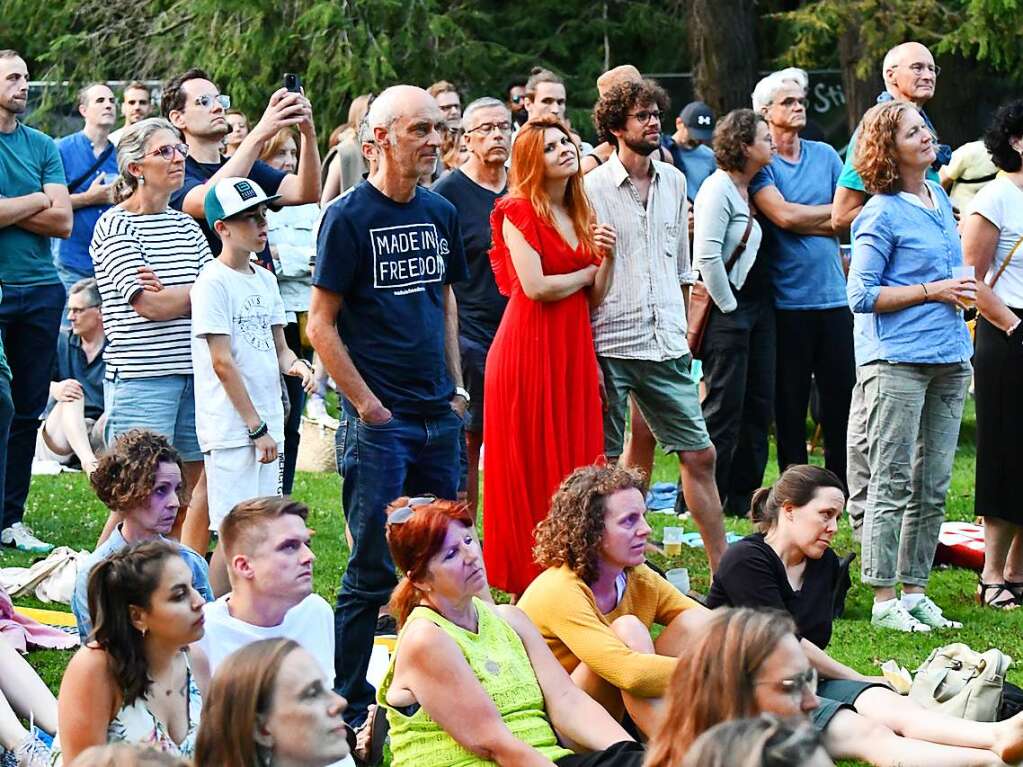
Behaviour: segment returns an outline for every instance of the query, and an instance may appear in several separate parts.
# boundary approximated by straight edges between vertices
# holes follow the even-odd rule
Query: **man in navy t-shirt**
[[[458,305],[460,348],[463,378],[471,399],[466,427],[467,436],[466,497],[475,515],[478,503],[478,469],[483,437],[483,404],[485,360],[501,320],[507,301],[497,288],[489,257],[489,251],[492,241],[490,216],[496,200],[506,192],[507,174],[505,164],[509,156],[512,119],[508,108],[495,98],[480,98],[466,106],[462,120],[468,156],[464,164],[436,182],[432,189],[452,203],[456,209],[468,266],[468,279],[454,287]]]
[[[206,236],[214,256],[221,252],[220,240],[207,225],[203,208],[206,193],[220,178],[239,177],[253,179],[269,196],[281,195],[274,207],[318,202],[320,193],[319,156],[310,103],[303,94],[291,93],[282,88],[271,95],[266,111],[229,159],[220,155],[220,142],[229,130],[225,114],[230,105],[229,97],[222,94],[202,69],[191,69],[167,81],[162,92],[162,112],[181,132],[189,147],[183,187],[171,195],[170,205],[194,217]],[[296,174],[286,174],[271,167],[258,159],[265,143],[274,137],[280,128],[296,127],[301,136],[298,166]],[[273,271],[268,244],[259,255],[260,264]]]
[[[431,494],[441,498],[455,498],[459,479],[459,440],[468,394],[461,385],[456,301],[450,284],[466,278],[462,239],[453,205],[416,183],[434,167],[446,128],[442,112],[430,94],[414,86],[394,86],[384,91],[374,102],[367,117],[377,149],[378,164],[374,174],[326,209],[319,233],[307,334],[344,397],[337,439],[344,511],[354,541],[336,605],[336,686],[349,703],[344,716],[353,727],[364,721],[375,692],[366,679],[378,611],[388,600],[397,581],[385,538],[385,506],[399,496]]]
[[[760,80],[753,94],[754,107],[766,117],[777,152],[775,158],[753,178],[749,189],[753,202],[766,219],[762,249],[769,259],[773,286],[777,331],[777,375],[775,413],[778,464],[781,471],[790,465],[807,463],[805,422],[812,380],[820,396],[820,421],[823,428],[826,466],[844,481],[846,474],[846,438],[852,389],[855,379],[852,315],[849,310],[838,241],[831,226],[832,201],[842,166],[838,153],[828,144],[799,138],[806,121],[805,92],[800,84],[777,73]]]
[[[93,276],[94,271],[89,249],[94,227],[101,214],[111,206],[113,185],[118,174],[116,152],[108,137],[116,121],[114,92],[104,84],[96,83],[81,89],[78,98],[78,109],[85,122],[82,130],[58,140],[57,144],[67,181],[73,213],[73,229],[70,237],[59,244],[58,271],[65,289],[69,290],[77,281]]]

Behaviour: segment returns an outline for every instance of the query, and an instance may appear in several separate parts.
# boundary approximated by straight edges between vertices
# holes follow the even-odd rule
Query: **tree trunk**
[[[716,114],[721,115],[736,108],[751,106],[751,94],[757,78],[756,17],[754,0],[691,0],[689,7],[689,29],[694,87],[697,97],[706,102]]]
[[[863,56],[863,48],[859,36],[859,25],[850,23],[839,37],[838,48],[846,105],[847,119],[850,133],[855,129],[865,111],[875,104],[877,96],[884,88],[880,61],[873,63],[866,79],[858,78],[855,70]]]

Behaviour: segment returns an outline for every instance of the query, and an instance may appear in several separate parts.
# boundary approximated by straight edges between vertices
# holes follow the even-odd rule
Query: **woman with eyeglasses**
[[[399,498],[389,506],[386,535],[394,563],[405,575],[392,594],[391,611],[401,628],[394,656],[377,693],[377,703],[385,708],[389,724],[393,767],[474,767],[496,763],[504,767],[611,767],[642,764],[643,750],[601,706],[574,685],[529,619],[514,606],[489,604],[479,597],[487,588],[486,573],[467,504],[429,498]]]
[[[813,718],[822,721],[841,706],[852,706],[862,717],[909,738],[980,749],[1023,748],[1023,717],[1003,725],[960,720],[931,711],[890,689],[882,678],[866,676],[831,658],[825,651],[832,635],[834,594],[841,574],[838,558],[830,548],[846,499],[841,481],[831,472],[818,466],[796,465],[786,470],[772,488],[761,488],[754,496],[751,515],[761,530],[730,547],[716,572],[707,601],[709,607],[748,607],[786,611],[795,622],[799,645],[820,681],[817,690],[820,705]]]
[[[125,129],[117,149],[120,177],[115,186],[115,205],[101,216],[94,230],[90,251],[102,300],[102,315],[108,342],[105,352],[106,443],[135,427],[163,434],[180,454],[189,495],[200,485],[199,496],[206,497],[200,484],[204,459],[196,437],[191,346],[190,289],[204,264],[212,258],[205,236],[193,218],[168,206],[171,194],[182,186],[187,148],[177,130],[164,118],[147,118]],[[101,543],[120,520],[112,513],[101,537]],[[178,518],[184,519],[184,504]]]
[[[807,716],[822,735],[825,750],[832,759],[857,760],[881,767],[994,767],[1023,760],[1023,714],[1001,723],[980,723],[944,716],[916,720],[900,718],[897,729],[860,713],[857,706],[819,696],[818,671],[811,665],[796,633],[797,627],[790,616],[779,611],[744,608],[723,608],[715,610],[701,638],[681,659],[667,694],[668,708],[657,736],[648,744],[647,767],[676,767],[699,735],[718,723],[768,713],[784,717]]]

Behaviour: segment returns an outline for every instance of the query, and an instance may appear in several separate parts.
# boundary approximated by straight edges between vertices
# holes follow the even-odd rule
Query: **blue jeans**
[[[385,540],[385,507],[394,499],[403,495],[433,494],[440,498],[454,499],[459,484],[459,440],[463,423],[454,411],[427,418],[397,416],[383,425],[368,425],[360,420],[349,403],[344,402],[336,438],[337,467],[342,479],[342,501],[353,544],[347,568],[343,576],[335,613],[335,687],[349,702],[343,717],[353,726],[361,724],[374,697],[374,689],[366,679],[379,608],[387,603],[396,584],[395,568]]]
[[[4,284],[3,299],[0,303],[0,332],[12,373],[11,392],[14,414],[6,444],[5,493],[0,530],[21,521],[30,485],[31,469],[40,417],[48,400],[48,389],[55,357],[60,321],[66,295],[60,282],[46,285],[30,286]]]
[[[0,373],[0,499],[4,498],[4,479],[6,468],[7,452],[6,448],[11,424],[14,416],[14,407],[11,395],[11,382],[5,373]]]
[[[861,375],[867,414],[868,452],[870,474],[862,533],[862,582],[875,587],[891,587],[897,583],[926,587],[945,513],[945,499],[950,482],[962,415],[972,370],[969,362],[946,364],[897,364],[882,362],[864,368]]]

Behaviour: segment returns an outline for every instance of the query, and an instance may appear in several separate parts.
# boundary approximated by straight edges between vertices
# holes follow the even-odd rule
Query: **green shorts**
[[[840,709],[849,709],[855,711],[855,700],[867,689],[873,687],[886,687],[879,683],[864,682],[849,680],[820,679],[817,692],[819,704],[809,715],[812,723],[819,732],[823,732]]]
[[[605,453],[609,459],[617,459],[622,453],[627,412],[628,396],[632,394],[639,409],[660,446],[667,453],[702,450],[711,446],[699,399],[698,381],[691,374],[692,356],[688,354],[676,359],[661,361],[597,357],[604,375],[608,404],[604,417]]]

